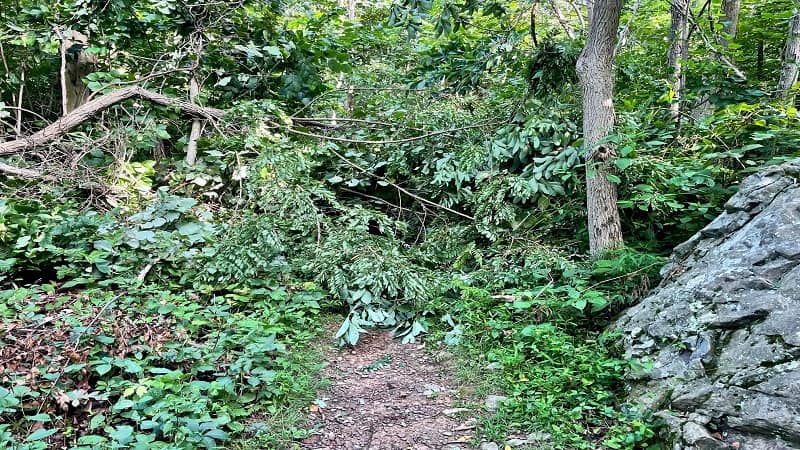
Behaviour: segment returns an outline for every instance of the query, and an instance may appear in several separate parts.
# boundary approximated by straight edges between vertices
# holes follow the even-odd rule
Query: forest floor
[[[331,348],[326,355],[327,363],[320,376],[331,381],[327,388],[318,393],[318,400],[309,408],[311,426],[316,432],[301,442],[301,448],[312,450],[408,450],[464,450],[477,448],[476,427],[480,416],[485,413],[483,404],[476,406],[473,392],[453,375],[455,362],[450,354],[444,351],[429,352],[420,344],[402,344],[388,332],[373,332],[362,336],[356,348]],[[484,443],[481,448],[498,448],[488,444]]]

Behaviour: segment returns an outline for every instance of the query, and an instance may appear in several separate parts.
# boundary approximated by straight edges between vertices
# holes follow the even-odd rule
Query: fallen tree
[[[226,112],[219,109],[204,107],[184,100],[173,98],[147,90],[138,86],[134,86],[114,91],[83,104],[46,127],[32,135],[5,142],[0,143],[0,156],[15,154],[47,144],[85,123],[95,115],[117,104],[130,99],[136,98],[148,101],[163,106],[173,108],[188,116],[210,120],[216,120],[222,118]],[[20,168],[6,164],[0,163],[0,172],[13,176],[29,178],[44,178],[43,173],[37,170]]]

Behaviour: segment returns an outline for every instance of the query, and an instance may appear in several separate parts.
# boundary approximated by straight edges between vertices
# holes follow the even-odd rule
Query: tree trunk
[[[733,40],[737,33],[739,16],[741,7],[741,0],[722,0],[723,24],[723,29],[724,35],[721,42],[722,46],[727,49],[730,41]]]
[[[197,144],[202,132],[202,121],[197,118],[193,119],[189,139],[187,143],[186,158],[186,163],[190,166],[195,165],[197,156]],[[200,85],[196,73],[193,73],[190,82],[190,102],[195,104],[200,91]]]
[[[62,86],[64,98],[63,101],[63,114],[67,114],[86,102],[91,94],[91,92],[83,81],[83,78],[93,72],[97,61],[96,56],[85,51],[85,48],[88,44],[88,36],[76,31],[71,31],[71,38],[66,38],[62,40],[62,54],[65,60],[62,76]]]
[[[533,4],[531,5],[529,17],[530,21],[529,27],[529,31],[532,41],[534,47],[538,46],[538,42],[536,28],[536,16],[540,0],[534,0]]]
[[[189,99],[191,103],[196,104],[201,88],[197,73],[200,61],[200,56],[203,50],[203,41],[202,34],[196,33],[192,38],[194,44],[196,57],[195,64],[190,81],[189,92]],[[185,161],[190,166],[195,166],[197,155],[197,145],[202,132],[203,124],[200,119],[195,118],[192,123],[189,139],[187,143],[187,147]]]
[[[345,9],[347,13],[348,20],[354,23],[356,16],[355,11],[356,9],[355,0],[338,0],[338,6]]]
[[[787,98],[791,89],[798,80],[798,65],[800,62],[800,8],[795,6],[794,14],[790,21],[789,30],[784,50],[783,60],[780,77],[777,88],[776,96],[780,98]]]
[[[673,0],[671,7],[670,44],[668,55],[668,65],[671,70],[671,80],[673,96],[670,106],[670,116],[678,124],[680,120],[681,106],[681,101],[685,93],[685,82],[686,78],[683,72],[683,67],[685,62],[688,57],[689,21],[689,0]]]
[[[617,203],[617,187],[608,177],[612,172],[616,151],[612,144],[605,141],[615,122],[615,114],[613,102],[614,80],[613,60],[621,9],[621,0],[592,0],[590,4],[589,28],[585,46],[578,59],[576,69],[583,92],[583,122],[584,144],[586,151],[587,209],[590,253],[596,258],[606,251],[621,247],[623,243],[620,218]]]

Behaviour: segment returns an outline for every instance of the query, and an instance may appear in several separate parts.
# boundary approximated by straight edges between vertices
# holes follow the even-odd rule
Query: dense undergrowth
[[[584,174],[579,99],[573,67],[581,44],[560,34],[554,23],[541,25],[542,42],[533,47],[526,24],[517,22],[508,30],[495,14],[475,14],[482,27],[445,28],[441,3],[419,20],[399,6],[369,5],[353,25],[335,5],[298,3],[284,9],[258,2],[218,21],[225,46],[215,42],[204,54],[207,104],[226,109],[226,119],[200,139],[197,165],[181,163],[187,129],[169,110],[129,104],[107,111],[100,126],[88,124],[54,146],[89,145],[78,162],[110,189],[98,193],[71,180],[36,183],[4,177],[0,205],[0,307],[0,448],[284,448],[306,433],[301,412],[314,399],[315,366],[311,341],[324,331],[322,315],[337,317],[336,341],[354,346],[365,328],[392,328],[406,343],[427,335],[448,345],[488,384],[502,389],[511,399],[480,430],[495,440],[512,431],[537,431],[543,448],[658,448],[658,423],[622,401],[625,371],[638,362],[625,360],[604,328],[618,312],[641,298],[658,280],[658,271],[670,249],[714,218],[741,179],[756,169],[798,156],[800,133],[795,105],[771,98],[765,68],[737,53],[751,77],[747,82],[728,80],[718,61],[691,72],[687,104],[711,92],[715,110],[704,118],[676,123],[667,116],[670,94],[662,64],[669,6],[652,4],[653,15],[631,21],[636,44],[621,48],[618,57],[618,122],[611,139],[620,153],[615,162],[627,248],[592,262],[586,255]],[[159,9],[144,1],[137,29],[116,30],[109,42],[157,58],[135,33],[165,33],[174,44],[182,35],[169,35],[185,11],[169,2]],[[51,65],[24,32],[8,28],[12,44],[42,71],[28,74],[31,83],[47,86]],[[131,72],[110,70],[92,74],[92,90],[105,91],[103,81],[130,82]],[[45,87],[28,101],[50,120]],[[48,11],[28,8],[24,12],[35,26]],[[20,81],[3,78],[2,94],[18,91]],[[167,90],[180,91],[186,80],[167,79]],[[747,34],[764,18],[753,12]],[[780,38],[763,33],[768,49]],[[411,26],[414,37],[391,25]],[[11,117],[0,102],[0,120]]]

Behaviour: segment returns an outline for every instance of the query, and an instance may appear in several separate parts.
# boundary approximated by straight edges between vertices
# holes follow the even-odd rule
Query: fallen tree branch
[[[379,140],[356,140],[345,138],[309,133],[294,129],[289,126],[279,125],[290,133],[316,139],[355,144],[382,145],[407,143],[449,133],[484,127],[501,123],[496,121],[486,121],[479,124],[471,125],[463,127],[441,130],[421,135],[401,139]]]
[[[689,20],[693,27],[697,29],[703,42],[709,51],[717,57],[719,61],[731,69],[735,77],[741,82],[746,81],[747,79],[746,75],[725,55],[717,49],[713,45],[700,27],[694,14],[690,8],[689,13]]]
[[[450,208],[417,195],[381,176],[372,173],[350,160],[333,149],[329,148],[328,151],[332,152],[337,157],[347,164],[365,174],[385,182],[401,192],[423,203],[443,210],[470,220],[475,221],[474,217]]]
[[[49,179],[43,173],[37,170],[31,169],[20,168],[9,164],[0,163],[0,172],[10,175],[19,177],[24,178],[42,178]]]
[[[55,122],[30,136],[6,142],[0,143],[0,155],[12,154],[44,145],[69,132],[87,121],[93,116],[119,103],[132,98],[140,98],[162,106],[176,108],[186,115],[213,120],[223,117],[225,112],[218,109],[203,107],[186,101],[165,96],[137,86],[117,90],[102,96],[84,104],[60,118]],[[13,173],[6,170],[2,170],[7,173]]]

